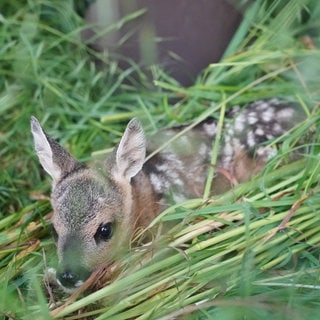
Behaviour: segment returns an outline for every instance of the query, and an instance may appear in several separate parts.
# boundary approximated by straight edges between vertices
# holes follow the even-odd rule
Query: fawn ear
[[[57,181],[67,174],[83,165],[75,159],[57,142],[46,133],[42,128],[39,122],[35,117],[31,117],[31,130],[34,140],[35,149],[38,156],[40,162],[45,171],[52,177],[54,181]]]
[[[115,151],[115,162],[112,166],[112,170],[111,172],[115,179],[119,179],[122,180],[123,178],[128,181],[138,173],[142,168],[145,159],[146,151],[146,141],[144,133],[141,125],[139,121],[134,118],[129,122],[123,135],[118,146]]]

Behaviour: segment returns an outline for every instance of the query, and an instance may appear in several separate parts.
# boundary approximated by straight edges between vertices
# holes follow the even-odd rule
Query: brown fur
[[[133,178],[132,183],[132,198],[134,199],[132,208],[134,225],[134,230],[147,227],[154,218],[158,215],[160,210],[160,206],[156,195],[148,178],[144,172],[140,172],[137,176]]]

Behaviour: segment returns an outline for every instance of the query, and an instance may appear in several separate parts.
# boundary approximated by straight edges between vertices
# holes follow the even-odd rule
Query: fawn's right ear
[[[45,171],[52,177],[55,182],[59,180],[64,176],[79,167],[83,165],[71,156],[61,145],[48,135],[46,133],[42,128],[39,122],[35,117],[31,117],[31,131],[34,139],[35,149],[38,156],[40,162]]]

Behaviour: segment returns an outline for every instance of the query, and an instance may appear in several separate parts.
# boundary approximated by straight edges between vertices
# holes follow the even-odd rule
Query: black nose
[[[90,272],[86,269],[82,267],[77,267],[76,269],[70,268],[61,268],[61,270],[58,269],[57,276],[57,278],[61,284],[63,286],[67,288],[74,288],[78,287],[87,279],[90,274]]]

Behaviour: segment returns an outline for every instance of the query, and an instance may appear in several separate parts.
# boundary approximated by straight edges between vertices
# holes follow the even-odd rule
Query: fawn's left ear
[[[122,180],[123,178],[128,181],[133,177],[141,170],[145,160],[146,152],[146,141],[144,133],[141,125],[139,121],[134,118],[129,122],[125,131],[115,152],[115,163],[112,164],[111,173],[116,180]]]
[[[71,154],[65,150],[62,146],[47,134],[42,128],[39,122],[35,117],[31,117],[31,131],[34,139],[35,149],[41,164],[47,173],[50,174],[54,181],[56,182],[62,178],[67,174],[78,168],[85,166],[71,156]]]

